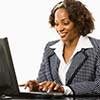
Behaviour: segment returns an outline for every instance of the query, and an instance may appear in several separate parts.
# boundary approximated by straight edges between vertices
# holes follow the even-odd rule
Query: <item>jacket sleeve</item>
[[[94,81],[90,81],[78,82],[74,84],[74,83],[69,85],[70,88],[74,91],[75,95],[76,95],[91,94],[89,95],[94,94],[100,94],[100,50],[99,50],[97,58],[97,61],[95,65],[94,65],[96,69],[96,72],[94,72],[95,74]]]
[[[46,72],[45,67],[46,67],[45,62],[45,54],[47,46],[48,45],[46,45],[43,55],[42,61],[40,66],[40,70],[39,71],[37,80],[38,82],[42,82],[47,80],[46,76]]]

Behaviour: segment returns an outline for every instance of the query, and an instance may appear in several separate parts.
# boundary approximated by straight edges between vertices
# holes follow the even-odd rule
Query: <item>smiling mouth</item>
[[[61,37],[65,37],[68,32],[64,32],[66,33],[60,33],[60,35]]]

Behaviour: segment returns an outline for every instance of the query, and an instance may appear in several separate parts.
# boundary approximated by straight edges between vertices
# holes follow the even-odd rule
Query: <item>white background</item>
[[[36,79],[40,65],[42,58],[43,51],[46,43],[51,40],[53,40],[59,38],[59,37],[55,30],[49,27],[51,26],[48,23],[48,19],[50,12],[50,11],[55,4],[61,0],[0,0],[0,37],[8,37],[9,42],[12,56],[16,73],[18,79],[18,83],[20,84],[25,82],[30,79]],[[88,8],[92,13],[95,19],[95,29],[91,35],[92,37],[99,38],[100,40],[100,33],[99,29],[100,23],[99,4],[99,0],[81,0]]]

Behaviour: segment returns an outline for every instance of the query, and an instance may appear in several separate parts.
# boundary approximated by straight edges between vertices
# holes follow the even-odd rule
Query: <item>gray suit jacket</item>
[[[76,95],[89,94],[100,94],[100,40],[97,40],[93,38],[89,38],[94,47],[93,48],[83,49],[74,56],[74,60],[73,60],[71,65],[67,73],[66,74],[66,86],[69,86],[73,91]],[[62,85],[62,83],[59,77],[58,73],[58,69],[60,62],[60,61],[54,51],[54,49],[48,48],[52,45],[58,42],[59,40],[55,41],[50,42],[46,45],[44,53],[42,62],[40,68],[40,69],[37,80],[40,82],[48,80],[55,81],[60,84]]]

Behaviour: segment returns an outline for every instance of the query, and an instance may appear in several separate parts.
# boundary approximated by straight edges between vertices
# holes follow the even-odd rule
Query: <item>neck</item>
[[[75,48],[78,42],[79,38],[78,36],[76,39],[69,41],[64,42],[66,48]]]

